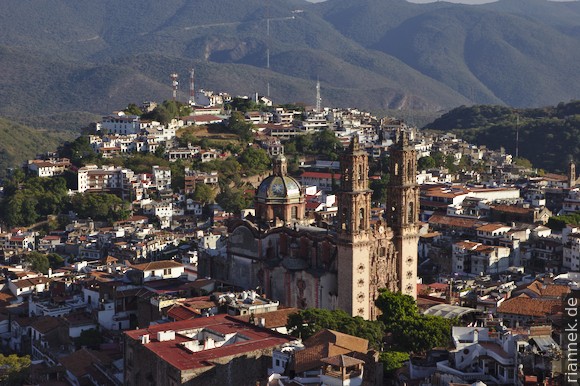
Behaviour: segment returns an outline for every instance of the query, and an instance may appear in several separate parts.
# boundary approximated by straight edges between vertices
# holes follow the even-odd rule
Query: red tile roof
[[[497,223],[493,223],[491,224],[487,224],[477,228],[477,231],[487,232],[491,232],[504,228],[510,228],[509,226],[502,224]]]
[[[207,318],[200,318],[151,326],[149,328],[125,332],[127,338],[139,341],[141,336],[150,334],[150,343],[143,345],[150,351],[177,369],[184,370],[214,366],[213,361],[226,357],[240,356],[250,352],[277,347],[294,339],[288,336],[243,322],[227,315],[219,315]],[[245,336],[248,340],[194,353],[184,348],[181,344],[193,340],[180,334],[179,331],[198,329],[207,328],[218,334],[226,334],[239,333]],[[156,338],[157,332],[172,330],[176,332],[175,340],[159,342]]]
[[[513,293],[519,293],[517,292],[528,290],[537,295],[537,297],[554,298],[560,298],[571,292],[570,287],[566,286],[567,285],[547,284],[543,283],[537,280],[529,284],[523,285],[516,289]]]
[[[452,216],[448,216],[439,214],[433,214],[429,219],[429,224],[457,227],[460,228],[475,228],[486,223],[476,219],[456,217]]]
[[[161,261],[156,261],[147,263],[137,264],[131,265],[130,267],[137,270],[144,271],[163,269],[183,267],[183,264],[176,262],[172,260],[163,260]]]
[[[526,296],[517,296],[519,297],[512,298],[505,301],[498,307],[497,312],[500,313],[539,317],[548,316],[556,313],[562,309],[562,302],[559,300],[554,300],[532,299]]]
[[[112,362],[110,358],[100,352],[83,348],[67,356],[60,358],[59,361],[64,367],[78,378],[87,375],[93,363],[108,365]]]
[[[321,178],[330,179],[334,178],[336,180],[340,180],[341,176],[339,173],[314,172],[307,171],[302,173],[300,177],[303,178]]]
[[[295,308],[287,308],[283,309],[278,310],[254,315],[254,319],[256,322],[263,318],[265,321],[265,327],[270,329],[275,328],[283,327],[287,325],[288,317],[290,315],[298,312],[299,310]],[[242,315],[240,316],[236,316],[236,318],[245,322],[249,322],[250,318],[250,315]]]

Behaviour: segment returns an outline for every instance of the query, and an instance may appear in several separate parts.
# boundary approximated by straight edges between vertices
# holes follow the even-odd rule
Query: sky
[[[497,0],[444,0],[447,2],[456,3],[469,4],[473,5],[477,4],[481,4],[488,3],[496,1]],[[438,0],[406,0],[413,3],[429,3],[437,1]],[[548,0],[551,1],[579,1],[577,0]]]
[[[490,3],[498,0],[442,0],[440,1],[444,1],[452,3],[458,3],[474,5],[479,4]],[[406,0],[413,3],[429,3],[438,1],[440,0]],[[559,2],[568,1],[580,1],[578,0],[547,0],[550,1],[561,1]],[[315,3],[320,2],[326,0],[306,0]]]

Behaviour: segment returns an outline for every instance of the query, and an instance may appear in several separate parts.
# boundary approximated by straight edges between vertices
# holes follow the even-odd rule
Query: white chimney
[[[141,342],[142,344],[146,344],[150,343],[149,334],[146,334],[141,336]]]
[[[265,328],[266,320],[265,318],[260,318],[259,321],[259,326]]]
[[[175,331],[171,330],[167,331],[159,331],[157,334],[157,340],[160,342],[174,340],[175,338]]]

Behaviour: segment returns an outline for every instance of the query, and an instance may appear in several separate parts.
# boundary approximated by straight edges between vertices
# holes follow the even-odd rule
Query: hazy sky
[[[454,3],[473,4],[480,4],[493,2],[496,0],[446,0],[444,1]],[[413,3],[429,3],[437,1],[438,0],[406,0]]]
[[[496,1],[497,0],[444,0],[444,1],[453,3],[474,4],[481,4],[488,3]],[[413,3],[429,3],[437,1],[438,0],[406,0]],[[577,0],[548,0],[551,1],[579,1]]]
[[[440,1],[444,1],[452,3],[474,4],[481,4],[493,2],[498,0],[440,0]],[[429,3],[438,1],[439,0],[406,0],[413,3]],[[324,1],[326,0],[306,0],[315,3]],[[580,1],[580,0],[547,0],[550,1]]]

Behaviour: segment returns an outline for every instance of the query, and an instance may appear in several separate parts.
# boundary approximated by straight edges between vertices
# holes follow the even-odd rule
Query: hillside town
[[[577,294],[580,277],[580,226],[569,219],[580,210],[580,183],[572,159],[565,175],[535,169],[505,151],[469,144],[451,133],[426,132],[392,117],[381,118],[357,109],[277,105],[264,96],[237,97],[200,89],[185,114],[163,121],[143,118],[160,105],[150,101],[137,108],[143,114],[115,111],[82,131],[92,157],[60,151],[42,155],[8,171],[0,194],[9,207],[27,179],[66,180],[65,196],[77,205],[66,213],[52,213],[25,225],[7,222],[0,226],[0,346],[3,353],[31,357],[25,383],[33,385],[425,385],[565,385],[571,375],[564,364],[576,363],[568,354],[566,301]],[[292,316],[309,309],[340,310],[357,320],[376,321],[388,317],[377,301],[386,291],[411,299],[419,314],[440,318],[449,324],[447,344],[409,352],[395,368],[386,366],[384,358],[396,337],[388,333],[376,342],[331,328],[320,328],[305,337],[292,328]],[[268,169],[250,173],[233,172],[238,181],[227,180],[219,164],[239,157],[247,148],[270,158]],[[248,140],[237,147],[201,139],[208,127],[228,131],[235,118],[251,129]],[[329,154],[301,154],[295,144],[318,133],[330,133],[334,145]],[[104,194],[115,196],[111,218],[103,218],[85,207]],[[163,161],[133,169],[119,161],[137,155]],[[232,194],[219,203],[215,195],[234,188],[246,205],[232,209],[225,206],[240,198]],[[250,103],[258,108],[233,110],[231,101]],[[20,204],[20,218],[26,218],[26,205]]]

